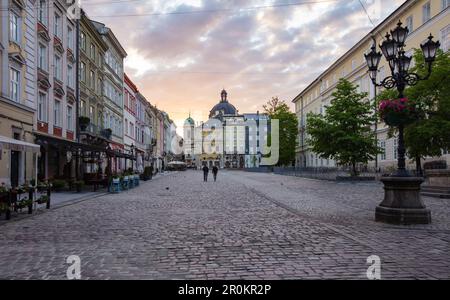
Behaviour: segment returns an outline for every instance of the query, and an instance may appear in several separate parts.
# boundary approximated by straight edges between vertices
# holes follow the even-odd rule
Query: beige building
[[[13,139],[33,143],[34,141],[33,130],[35,114],[36,84],[36,68],[34,52],[36,45],[36,33],[34,28],[36,16],[34,1],[20,0],[0,0],[0,47],[0,136],[9,139]],[[2,147],[0,149],[0,184],[16,186],[34,177],[34,171],[33,154],[23,151],[18,147]]]
[[[364,54],[369,51],[373,43],[372,35],[376,38],[377,44],[381,44],[382,38],[386,33],[395,28],[400,19],[409,29],[409,35],[406,41],[406,54],[411,55],[414,48],[420,49],[420,44],[425,42],[430,33],[439,40],[444,51],[448,51],[450,47],[450,1],[444,0],[408,0],[348,51],[319,76],[298,95],[293,100],[299,121],[299,134],[296,152],[296,167],[333,167],[337,164],[332,160],[323,159],[311,151],[307,143],[308,132],[306,130],[307,114],[311,112],[316,113],[326,113],[326,107],[332,99],[332,94],[339,79],[343,77],[359,86],[359,90],[368,93],[370,101],[374,98],[375,89],[369,77]],[[395,167],[397,157],[397,138],[388,138],[388,127],[383,123],[379,123],[377,131],[378,142],[384,152],[378,155],[379,166],[383,169]],[[383,58],[379,67],[378,81],[390,75],[390,69],[387,61]],[[447,151],[443,152],[443,156],[450,164],[450,157]],[[413,163],[409,158],[407,161],[413,169]],[[371,162],[372,167],[375,162]]]

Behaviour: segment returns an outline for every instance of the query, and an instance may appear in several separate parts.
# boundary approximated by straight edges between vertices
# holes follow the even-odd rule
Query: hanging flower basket
[[[400,98],[402,99],[385,100],[381,101],[379,107],[380,118],[384,121],[387,125],[392,126],[406,125],[412,123],[416,118],[416,110],[414,104],[406,98]]]

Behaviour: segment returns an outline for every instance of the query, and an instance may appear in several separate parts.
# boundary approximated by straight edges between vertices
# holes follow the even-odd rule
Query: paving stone
[[[385,225],[373,222],[374,208],[382,199],[382,186],[375,184],[341,184],[274,175],[220,171],[218,182],[203,182],[201,172],[188,171],[169,175],[154,181],[142,183],[139,187],[120,194],[107,195],[56,209],[28,218],[0,226],[0,279],[66,279],[67,257],[74,254],[80,256],[82,279],[342,279],[365,279],[368,266],[366,259],[371,255],[378,255],[382,262],[382,279],[415,278],[450,279],[450,209],[447,201],[424,199],[433,211],[433,225],[406,227]]]

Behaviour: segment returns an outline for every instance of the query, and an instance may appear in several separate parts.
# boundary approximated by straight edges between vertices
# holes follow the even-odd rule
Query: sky
[[[84,0],[82,5],[90,18],[104,23],[111,28],[128,54],[125,60],[125,71],[146,98],[160,109],[165,110],[180,128],[189,114],[197,121],[206,121],[210,110],[220,99],[220,93],[223,88],[227,89],[229,101],[242,113],[263,111],[263,104],[275,96],[289,103],[293,110],[292,99],[321,73],[371,30],[373,26],[360,4],[363,3],[373,23],[378,24],[401,4],[403,0],[186,0]]]

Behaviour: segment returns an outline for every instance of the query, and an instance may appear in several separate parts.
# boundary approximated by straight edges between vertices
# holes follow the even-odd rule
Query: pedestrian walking
[[[208,178],[209,169],[205,164],[203,168],[204,182],[207,182]]]
[[[217,166],[214,166],[212,170],[214,181],[215,182],[216,182],[218,171],[219,171]]]

